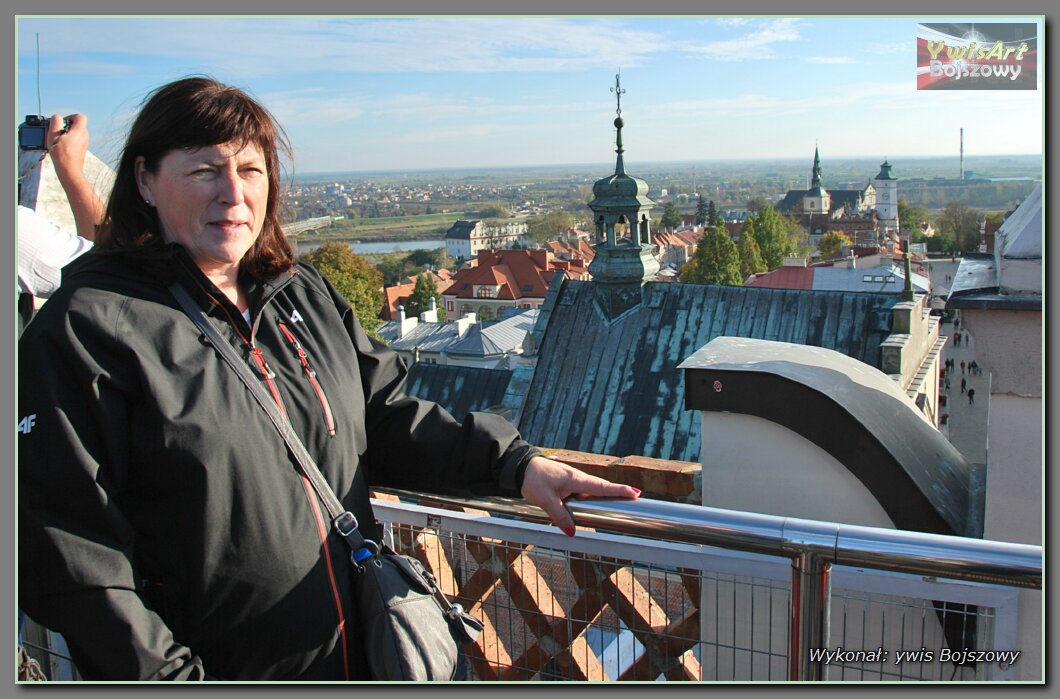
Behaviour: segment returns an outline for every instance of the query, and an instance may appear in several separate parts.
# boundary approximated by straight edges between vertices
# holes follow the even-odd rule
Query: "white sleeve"
[[[47,298],[59,287],[62,267],[91,248],[94,243],[84,238],[68,233],[32,209],[19,205],[16,232],[16,242],[18,257],[18,279],[22,289],[37,297]]]

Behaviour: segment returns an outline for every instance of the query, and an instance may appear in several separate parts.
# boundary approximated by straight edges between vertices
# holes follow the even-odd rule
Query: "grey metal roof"
[[[464,336],[451,342],[445,349],[446,354],[480,357],[498,356],[503,355],[505,350],[500,347],[487,336],[481,324],[476,324],[469,327]]]
[[[813,282],[813,290],[821,290],[859,292],[900,293],[904,287],[904,270],[898,267],[854,268],[822,267],[814,267]],[[930,280],[921,274],[912,273],[912,286],[917,293],[928,293],[931,289]]]
[[[512,376],[512,370],[504,370],[434,364],[419,362],[410,367],[405,389],[407,394],[437,403],[446,409],[460,422],[469,412],[482,411],[502,404],[504,395]]]
[[[827,347],[878,367],[881,343],[891,331],[891,309],[899,297],[893,294],[872,294],[648,282],[644,287],[642,304],[615,322],[607,322],[595,304],[593,283],[567,280],[552,285],[533,336],[540,353],[518,424],[524,437],[533,444],[618,456],[636,455],[675,460],[700,460],[700,421],[698,413],[684,408],[685,390],[678,364],[717,336],[751,337]]]
[[[391,321],[383,324],[379,331],[381,337],[388,341],[392,349],[412,352],[418,347],[421,352],[441,352],[446,350],[452,343],[458,339],[456,324],[448,322],[434,323],[419,323],[414,327],[403,337],[398,337],[399,321]]]
[[[1002,224],[995,234],[995,245],[1001,252],[1001,257],[1013,259],[1041,259],[1043,247],[1042,206],[1042,188],[1040,183]]]
[[[539,314],[539,309],[529,309],[500,321],[484,326],[482,332],[494,343],[505,351],[510,351],[521,348],[526,334],[532,331]]]

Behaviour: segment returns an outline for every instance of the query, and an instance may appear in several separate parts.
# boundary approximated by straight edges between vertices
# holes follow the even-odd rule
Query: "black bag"
[[[357,605],[361,614],[360,622],[371,642],[365,645],[373,678],[383,680],[451,680],[456,672],[459,656],[459,644],[472,643],[484,626],[481,622],[463,611],[459,604],[451,604],[438,587],[433,575],[416,558],[399,555],[385,547],[379,553],[360,564],[356,564],[355,592]]]
[[[168,289],[218,352],[236,372],[273,422],[332,518],[332,525],[349,547],[354,571],[354,605],[359,611],[359,620],[368,640],[365,644],[372,678],[376,680],[403,681],[451,680],[456,672],[459,655],[458,644],[474,642],[484,625],[466,613],[460,605],[451,603],[438,586],[434,576],[415,558],[400,555],[361,536],[355,515],[344,509],[288,421],[229,343],[224,340],[180,284],[173,284]]]

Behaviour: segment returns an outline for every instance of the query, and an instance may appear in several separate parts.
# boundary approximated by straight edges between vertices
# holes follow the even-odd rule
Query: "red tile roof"
[[[548,250],[508,250],[488,251],[484,250],[479,253],[476,265],[458,271],[445,295],[460,298],[474,298],[474,286],[484,285],[501,287],[496,299],[515,300],[525,298],[544,298],[555,270],[566,267],[573,270],[580,269],[579,261],[571,261],[561,265]]]
[[[814,269],[810,267],[781,267],[771,272],[756,274],[752,280],[747,282],[745,286],[751,286],[784,289],[813,289],[813,283]]]

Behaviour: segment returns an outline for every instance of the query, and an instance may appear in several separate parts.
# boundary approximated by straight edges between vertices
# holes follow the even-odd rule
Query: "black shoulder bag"
[[[372,679],[395,681],[451,680],[456,672],[460,644],[473,643],[483,628],[483,624],[465,612],[461,605],[451,603],[440,589],[434,576],[415,558],[401,555],[362,536],[355,516],[343,507],[288,421],[232,346],[220,334],[182,286],[173,283],[168,289],[224,360],[232,367],[271,419],[330,515],[334,530],[349,547],[354,571],[354,603],[366,640],[365,646]]]

